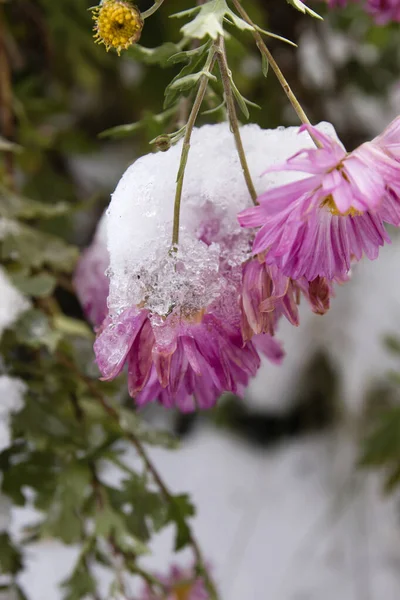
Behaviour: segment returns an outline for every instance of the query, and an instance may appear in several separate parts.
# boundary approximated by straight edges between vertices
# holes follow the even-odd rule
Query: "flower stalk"
[[[186,125],[181,155],[177,177],[177,181],[174,206],[172,242],[172,250],[176,249],[179,241],[180,212],[183,184],[186,166],[190,148],[190,140],[197,117],[202,104],[214,64],[216,51],[213,45],[209,53],[201,76],[199,85],[195,100]]]
[[[287,97],[301,122],[304,124],[311,124],[311,123],[296,97],[279,67],[265,43],[255,24],[253,22],[241,4],[239,0],[232,0],[236,9],[240,15],[253,29],[252,34],[261,53],[266,58],[275,74]]]
[[[231,129],[234,136],[236,146],[244,177],[249,193],[254,204],[257,205],[257,194],[252,180],[244,150],[240,133],[239,126],[231,84],[231,72],[228,65],[224,37],[220,35],[217,42],[216,47],[218,64],[221,75],[228,115]]]
[[[156,0],[153,6],[151,7],[147,10],[141,13],[141,15],[142,19],[145,19],[151,16],[160,8],[164,1],[165,0]]]

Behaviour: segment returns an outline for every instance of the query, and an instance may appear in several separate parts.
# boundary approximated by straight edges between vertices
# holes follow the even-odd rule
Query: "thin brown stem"
[[[232,0],[237,11],[246,22],[253,27],[252,34],[261,53],[266,58],[274,72],[279,82],[287,96],[292,106],[300,120],[303,124],[311,124],[311,123],[292,90],[279,67],[265,43],[261,35],[257,30],[255,25],[241,4],[239,0]]]
[[[6,34],[4,20],[4,15],[2,7],[0,7],[0,131],[6,140],[12,141],[14,130],[14,126],[12,106],[12,94],[11,73],[6,46]],[[5,151],[5,166],[11,185],[13,185],[14,177],[14,159],[12,151]]]
[[[133,432],[127,430],[121,425],[119,415],[116,409],[110,405],[91,379],[82,373],[76,365],[71,359],[60,352],[57,353],[58,360],[68,368],[71,372],[75,373],[86,386],[91,395],[99,402],[105,411],[113,420],[117,422],[123,434],[133,445],[141,458],[146,468],[151,474],[156,484],[159,488],[165,500],[168,504],[174,505],[174,500],[173,495],[165,484],[142,444]],[[218,600],[218,594],[214,583],[205,565],[205,562],[199,545],[189,524],[187,524],[189,535],[189,543],[192,548],[198,568],[201,573],[210,596],[210,600]]]
[[[208,84],[209,77],[215,62],[215,49],[213,48],[210,52],[205,66],[203,75],[201,75],[198,90],[196,96],[186,127],[177,177],[177,181],[174,206],[172,242],[172,249],[175,249],[179,242],[180,214],[183,184],[186,166],[190,148],[190,142],[192,133],[201,105],[203,101]]]
[[[239,126],[231,84],[231,72],[228,65],[224,39],[222,35],[220,35],[217,42],[217,58],[223,86],[228,115],[232,132],[234,136],[236,146],[243,173],[246,184],[253,203],[257,206],[257,194],[252,180],[242,142]]]

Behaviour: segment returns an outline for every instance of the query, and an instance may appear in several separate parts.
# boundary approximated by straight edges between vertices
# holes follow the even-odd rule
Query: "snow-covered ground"
[[[157,449],[151,451],[152,457],[174,492],[186,491],[193,495],[198,508],[194,529],[208,559],[224,600],[379,600],[397,600],[400,596],[400,531],[397,526],[396,498],[385,499],[381,496],[379,479],[375,474],[353,473],[354,444],[345,430],[306,438],[265,451],[257,450],[218,430],[203,427],[176,452]],[[20,580],[32,600],[58,600],[61,596],[56,584],[67,575],[77,551],[49,540],[31,547],[27,555],[26,569]],[[172,556],[173,529],[166,529],[154,542],[154,556],[144,559],[143,563],[160,571],[167,571],[171,561],[188,565],[191,556],[186,550],[177,557]],[[13,509],[13,530],[33,516],[28,509]],[[107,576],[102,576],[103,595],[107,593]],[[107,478],[116,481],[118,473],[108,472]]]

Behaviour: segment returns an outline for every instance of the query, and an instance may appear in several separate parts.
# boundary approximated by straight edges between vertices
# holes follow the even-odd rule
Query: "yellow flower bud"
[[[144,22],[138,8],[126,0],[104,0],[101,4],[93,9],[93,18],[95,22],[94,30],[95,34],[94,36],[96,43],[104,44],[108,52],[111,48],[115,48],[119,55],[121,51],[128,48],[139,40],[143,27]]]

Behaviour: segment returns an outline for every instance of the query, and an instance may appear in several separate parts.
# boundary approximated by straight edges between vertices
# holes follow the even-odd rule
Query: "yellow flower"
[[[121,50],[128,48],[139,40],[144,23],[140,13],[139,9],[128,1],[122,0],[104,0],[101,4],[93,9],[93,18],[95,22],[94,30],[95,34],[94,36],[96,43],[103,43],[108,51],[114,47],[120,55]]]

